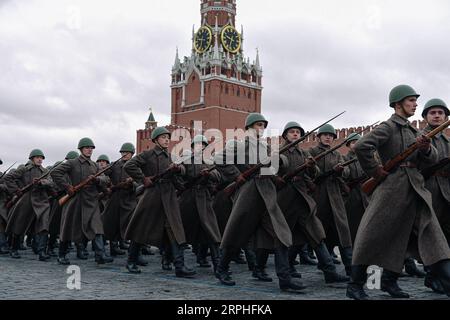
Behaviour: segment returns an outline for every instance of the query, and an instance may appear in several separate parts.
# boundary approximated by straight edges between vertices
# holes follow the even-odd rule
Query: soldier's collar
[[[393,114],[391,118],[392,121],[402,126],[405,126],[410,125],[410,122],[405,118],[396,114]]]
[[[323,149],[327,150],[331,149],[331,146],[324,145],[322,142],[319,142],[318,147],[322,148]]]
[[[156,145],[154,149],[155,153],[159,156],[162,152],[163,153],[166,155],[168,155],[168,153],[167,149],[164,149],[162,148],[158,145]]]

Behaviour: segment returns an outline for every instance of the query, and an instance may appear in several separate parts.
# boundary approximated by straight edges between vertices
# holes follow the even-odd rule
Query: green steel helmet
[[[268,124],[268,122],[262,114],[258,113],[250,113],[246,119],[245,126],[245,128],[246,130],[254,124],[258,122],[264,122],[265,124],[265,128],[267,128]]]
[[[45,159],[44,153],[39,149],[36,149],[32,150],[29,156],[29,159],[32,159],[33,157],[37,157],[39,156],[44,158]]]
[[[445,102],[443,100],[439,99],[435,98],[437,99],[432,99],[426,103],[422,114],[422,117],[425,118],[428,112],[428,110],[434,107],[439,107],[443,109],[445,111],[446,115],[446,116],[450,116],[450,111],[447,106]]]
[[[65,158],[65,160],[71,160],[75,159],[79,157],[79,153],[76,151],[71,151],[69,152],[68,152]]]
[[[395,104],[402,101],[403,100],[408,97],[414,96],[418,98],[420,96],[411,86],[405,85],[399,85],[391,90],[389,97],[389,103],[392,108],[395,107]]]
[[[337,138],[336,130],[335,129],[332,125],[328,124],[327,124],[323,126],[319,129],[317,136],[320,137],[320,135],[325,134],[330,134],[334,135],[335,139]]]
[[[120,151],[121,152],[129,152],[133,154],[136,152],[135,147],[132,143],[124,143],[121,148]]]
[[[171,133],[164,127],[158,127],[153,130],[151,135],[151,139],[153,142],[160,136],[164,134],[169,134],[169,138],[171,137]]]
[[[357,133],[353,133],[348,136],[346,146],[350,146],[348,145],[353,141],[357,141],[363,137],[359,134]]]
[[[202,135],[197,135],[197,137],[196,135],[192,141],[191,146],[191,148],[194,144],[198,143],[202,143],[207,146],[209,145],[208,141],[206,137]]]
[[[91,147],[95,148],[95,145],[91,138],[85,137],[80,140],[78,145],[78,149],[81,149],[85,147]]]
[[[291,129],[297,128],[298,129],[301,131],[301,136],[303,136],[305,135],[305,131],[301,126],[299,123],[295,122],[291,122],[287,123],[284,129],[282,136],[284,139],[286,136],[287,132]]]
[[[102,161],[106,161],[106,162],[110,163],[110,160],[108,156],[103,154],[99,156],[96,162]]]

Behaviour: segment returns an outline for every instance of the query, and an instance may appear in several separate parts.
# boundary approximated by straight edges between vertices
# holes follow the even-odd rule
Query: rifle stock
[[[383,168],[385,171],[390,172],[394,169],[404,161],[415,152],[418,148],[418,144],[416,142],[401,153],[386,163]],[[366,194],[371,195],[377,187],[383,180],[377,179],[372,177],[368,181],[363,184],[362,189]],[[450,124],[450,119],[440,126],[436,128],[424,136],[426,136],[431,139],[440,132],[446,129]]]

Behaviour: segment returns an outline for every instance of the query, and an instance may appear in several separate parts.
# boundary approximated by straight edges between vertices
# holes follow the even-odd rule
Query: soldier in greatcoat
[[[30,152],[29,158],[30,162],[26,165],[9,174],[5,178],[5,183],[11,194],[15,194],[20,198],[10,210],[6,229],[6,233],[10,235],[11,239],[11,251],[10,253],[12,258],[20,258],[19,252],[18,254],[20,237],[26,234],[30,236],[34,236],[36,245],[36,252],[39,256],[39,261],[46,261],[51,258],[46,254],[46,249],[48,237],[50,207],[49,196],[55,193],[54,183],[49,178],[39,179],[49,171],[41,165],[45,158],[44,154],[40,149],[36,149]],[[22,195],[21,187],[34,184],[31,190]]]
[[[357,142],[355,152],[364,171],[380,183],[374,191],[369,204],[361,221],[355,241],[352,272],[352,280],[347,287],[347,296],[353,299],[369,299],[363,288],[367,278],[367,266],[376,265],[383,268],[381,288],[395,298],[407,298],[410,296],[398,286],[397,279],[403,268],[405,256],[411,255],[422,261],[441,282],[446,293],[450,296],[450,250],[432,205],[432,195],[425,187],[424,179],[417,167],[432,165],[438,161],[438,153],[428,137],[420,134],[418,130],[411,125],[408,119],[414,115],[417,107],[417,99],[420,95],[410,86],[400,85],[391,90],[389,99],[391,107],[395,109],[395,114],[388,120],[379,125]],[[385,171],[383,165],[404,151],[415,142],[419,148],[405,161],[390,172]],[[378,150],[382,165],[375,160],[374,154]]]
[[[95,145],[90,138],[84,138],[79,141],[78,148],[80,151],[80,156],[75,159],[67,161],[56,168],[52,173],[52,178],[59,188],[64,188],[71,199],[63,206],[61,216],[60,237],[60,241],[58,257],[58,262],[63,265],[68,265],[70,262],[67,257],[69,243],[74,242],[78,245],[92,241],[95,252],[95,261],[99,264],[111,263],[113,259],[106,255],[103,237],[104,232],[100,214],[100,210],[98,198],[100,192],[104,191],[110,181],[108,177],[104,175],[99,176],[79,191],[75,192],[74,187],[94,176],[99,172],[99,168],[91,159]]]
[[[276,197],[276,188],[273,181],[275,168],[264,168],[247,181],[242,174],[254,165],[260,162],[270,166],[270,149],[266,143],[261,140],[268,122],[261,114],[254,113],[249,115],[246,120],[246,136],[244,141],[238,141],[235,145],[234,156],[234,165],[225,160],[219,167],[224,178],[230,181],[234,181],[242,185],[233,197],[233,209],[223,235],[222,246],[222,253],[216,276],[225,285],[236,285],[229,274],[229,265],[234,253],[240,248],[245,246],[253,236],[255,248],[275,251],[275,263],[280,289],[284,291],[299,291],[305,288],[300,282],[293,279],[289,273],[288,249],[292,244],[292,235],[283,213],[278,205]],[[283,163],[287,159],[281,155],[277,155],[274,150],[272,158],[279,157]]]
[[[127,162],[124,168],[128,175],[138,183],[143,183],[146,188],[132,215],[125,234],[125,239],[132,241],[129,250],[127,269],[132,273],[141,273],[136,264],[141,246],[147,244],[161,248],[170,247],[174,259],[175,273],[177,277],[191,277],[197,273],[184,265],[184,245],[186,240],[177,197],[177,192],[174,182],[176,175],[183,173],[184,167],[173,163],[168,150],[171,134],[166,128],[160,127],[153,130],[151,137],[155,147],[136,156]],[[154,176],[164,174],[160,179],[152,180]]]

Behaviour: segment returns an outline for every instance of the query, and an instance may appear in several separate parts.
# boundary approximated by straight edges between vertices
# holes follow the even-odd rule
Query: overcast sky
[[[47,155],[46,166],[63,158],[68,151],[76,148],[77,141],[84,136],[92,137],[97,146],[94,156],[105,153],[115,160],[122,142],[136,142],[136,129],[144,128],[150,105],[160,126],[170,124],[170,73],[177,45],[181,55],[190,55],[192,26],[200,24],[200,0],[0,0],[0,157],[5,163],[2,168],[15,161],[24,162],[32,148],[41,148]],[[244,25],[245,40],[244,45],[245,54],[254,60],[258,47],[264,74],[263,112],[269,120],[271,129],[282,128],[287,121],[296,120],[308,129],[337,113],[347,109],[347,114],[333,124],[338,127],[368,124],[388,118],[391,113],[387,101],[389,90],[397,84],[408,83],[421,92],[420,109],[429,98],[439,97],[450,101],[450,18],[450,1],[372,0],[237,0],[238,10],[237,25]]]

